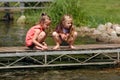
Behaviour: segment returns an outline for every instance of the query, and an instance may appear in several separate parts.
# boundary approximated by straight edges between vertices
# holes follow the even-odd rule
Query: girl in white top
[[[53,37],[56,44],[56,46],[52,49],[59,49],[60,48],[60,44],[64,41],[68,43],[70,48],[72,49],[76,49],[75,48],[73,45],[75,40],[77,36],[77,31],[76,33],[75,29],[73,25],[73,21],[72,17],[68,15],[64,15],[61,20],[60,22],[56,28],[56,29],[52,34]]]

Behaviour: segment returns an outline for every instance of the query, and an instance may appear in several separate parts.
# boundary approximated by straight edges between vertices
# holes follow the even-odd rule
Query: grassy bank
[[[119,16],[120,10],[120,0],[54,0],[54,2],[49,6],[50,7],[43,10],[30,10],[29,12],[29,10],[25,12],[25,14],[27,17],[27,21],[31,23],[35,23],[39,18],[37,17],[39,17],[41,12],[45,12],[49,14],[52,20],[52,26],[55,26],[59,21],[61,16],[65,14],[71,14],[73,16],[75,25],[77,26],[81,26],[83,25],[92,27],[96,27],[97,25],[102,23],[103,24],[107,22],[118,23],[120,23],[120,14]]]
[[[85,10],[85,12],[86,12],[88,17],[89,23],[86,24],[92,26],[97,26],[99,24],[109,22],[115,23],[119,23],[120,25],[120,14],[119,16],[120,12],[120,7],[119,3],[120,5],[120,0],[81,0],[82,5]]]

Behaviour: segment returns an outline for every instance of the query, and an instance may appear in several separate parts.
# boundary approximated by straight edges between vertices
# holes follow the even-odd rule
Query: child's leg
[[[60,48],[60,46],[61,42],[62,42],[58,33],[57,32],[53,32],[52,35],[54,40],[56,44],[56,46],[52,49],[56,49]]]
[[[45,40],[46,36],[46,34],[43,30],[39,35],[37,40],[38,40],[39,43],[41,43]]]
[[[77,36],[77,32],[74,32],[72,37],[69,38],[67,42],[69,45],[71,49],[75,49],[75,47],[73,45],[75,40]]]
[[[30,49],[32,49],[36,46],[33,44],[27,47]]]
[[[43,50],[47,49],[47,46],[45,46],[42,44],[44,41],[46,37],[46,34],[43,30],[39,35],[37,40],[40,44],[44,46],[45,47],[40,47],[43,48]],[[40,49],[40,48],[38,45],[36,48]]]

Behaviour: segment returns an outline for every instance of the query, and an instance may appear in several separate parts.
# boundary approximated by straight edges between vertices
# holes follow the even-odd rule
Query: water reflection
[[[20,46],[24,45],[24,40],[27,28],[26,30],[26,27],[25,29],[26,25],[20,25],[14,24],[10,22],[0,22],[0,46]]]
[[[114,69],[116,68],[110,69],[109,68],[103,69],[92,69],[92,70],[88,68],[89,69],[81,68],[83,69],[78,68],[80,69],[76,69],[72,68],[74,69],[59,69],[55,70],[54,68],[54,70],[40,69],[27,69],[11,70],[1,71],[0,74],[0,80],[120,80],[120,69],[118,68]]]
[[[15,32],[17,33],[15,33],[18,39],[18,42],[24,44],[24,41],[26,33],[26,29],[24,27],[26,26],[24,25],[21,24],[21,25],[16,26],[19,27],[18,31]]]

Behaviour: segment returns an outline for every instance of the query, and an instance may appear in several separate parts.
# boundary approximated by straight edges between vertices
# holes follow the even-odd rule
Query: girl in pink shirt
[[[27,33],[26,36],[25,42],[27,47],[29,47],[31,49],[35,48],[36,49],[43,50],[47,50],[48,49],[47,45],[44,41],[46,37],[46,32],[44,30],[48,28],[49,28],[49,26],[51,22],[50,18],[49,17],[49,16],[44,13],[42,13],[41,18],[39,22],[40,23],[30,28]]]

